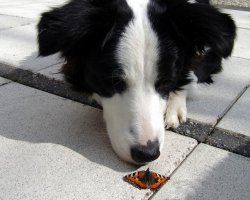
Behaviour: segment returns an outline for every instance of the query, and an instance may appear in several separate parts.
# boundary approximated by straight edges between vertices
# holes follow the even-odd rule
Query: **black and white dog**
[[[123,159],[129,162],[141,164],[153,161],[159,157],[164,141],[164,118],[168,127],[178,127],[180,123],[185,122],[187,114],[186,104],[187,86],[191,82],[194,75],[199,83],[213,83],[211,75],[221,71],[221,62],[223,58],[227,58],[232,52],[236,31],[234,22],[228,14],[223,14],[209,4],[208,0],[73,0],[65,5],[43,14],[38,27],[39,32],[38,37],[40,56],[46,56],[60,51],[66,62],[63,68],[66,79],[78,89],[87,93],[102,105],[109,137],[116,153]]]

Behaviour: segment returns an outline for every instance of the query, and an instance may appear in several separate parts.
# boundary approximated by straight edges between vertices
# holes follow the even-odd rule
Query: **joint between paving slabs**
[[[237,56],[231,56],[234,58],[245,60],[250,61],[250,59],[249,58],[245,58]],[[250,30],[250,29],[246,29],[249,30]]]
[[[171,180],[171,178],[178,170],[184,163],[189,157],[196,149],[198,147],[200,143],[197,141],[198,142],[196,146],[191,150],[183,160],[172,172],[169,176],[170,178],[170,182]],[[153,192],[152,195],[148,197],[148,200],[152,200],[155,195],[165,186],[163,185],[160,189]],[[147,197],[147,193],[145,197],[146,199]]]
[[[0,63],[0,76],[2,77],[13,81],[33,88],[46,92],[78,102],[84,105],[88,105],[96,108],[100,108],[100,106],[95,103],[90,101],[86,94],[80,93],[76,91],[73,91],[70,85],[64,82],[56,80],[57,79],[50,78],[38,72],[31,72],[33,71],[18,68],[8,65]]]
[[[201,123],[194,120],[188,119],[188,121],[176,129],[170,129],[170,131],[175,132],[175,133],[196,139],[198,143],[199,144],[203,143],[208,145],[235,153],[243,156],[250,157],[250,137],[234,132],[228,130],[222,129],[217,127],[217,122],[213,125]]]
[[[213,128],[210,133],[209,132],[206,138],[205,143],[207,143],[207,142],[209,138],[209,137],[213,135],[218,125],[221,121],[228,113],[238,101],[244,94],[248,89],[250,86],[250,80],[249,83],[241,90],[237,96],[230,104],[218,117],[215,124],[214,123]]]
[[[17,28],[30,25],[33,24],[35,24],[35,22],[28,22],[30,23],[26,23],[18,26],[11,27],[0,29],[0,32],[3,31],[9,30],[15,28]]]

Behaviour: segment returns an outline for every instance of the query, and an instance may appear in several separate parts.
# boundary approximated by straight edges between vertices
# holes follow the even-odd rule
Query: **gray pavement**
[[[63,4],[66,0],[16,0],[12,1],[0,0],[0,76],[0,110],[0,200],[30,199],[133,199],[248,199],[250,184],[249,166],[250,148],[250,129],[249,125],[250,91],[250,12],[240,10],[222,9],[222,11],[231,14],[237,23],[238,31],[238,36],[232,58],[223,62],[224,70],[220,75],[215,77],[215,84],[209,87],[199,85],[188,102],[189,121],[174,132],[166,131],[166,140],[163,153],[159,159],[149,165],[151,169],[167,176],[171,176],[171,181],[164,186],[159,192],[141,191],[121,181],[123,176],[137,169],[146,169],[147,165],[140,168],[126,164],[115,155],[111,148],[102,117],[102,111],[81,103],[90,104],[84,95],[71,91],[63,79],[60,69],[63,62],[57,54],[46,58],[37,58],[36,26],[40,13],[54,6]],[[249,1],[216,1],[217,4],[244,6],[249,6]],[[14,81],[27,85],[31,87],[12,82]],[[219,149],[205,144],[222,148]],[[237,155],[230,152],[247,156]]]
[[[250,175],[250,159],[221,150],[201,143],[188,158],[184,162],[178,170],[172,177],[172,181],[166,185],[157,193],[153,199],[160,200],[184,199],[187,200],[206,199],[235,200],[245,200],[249,199],[250,193],[250,183],[249,179]]]
[[[23,200],[62,199],[143,199],[154,193],[147,191],[141,191],[131,186],[123,181],[122,177],[138,168],[120,161],[113,151],[106,133],[101,111],[75,102],[15,83],[11,83],[0,87],[0,96],[0,176],[0,200],[7,200],[13,199]],[[165,147],[161,157],[157,161],[150,164],[149,167],[153,170],[166,175],[170,175],[192,151],[198,143],[193,139],[170,132],[166,132]]]
[[[239,100],[237,103],[228,113],[222,120],[218,125],[218,127],[225,129],[229,129],[235,132],[237,132],[243,135],[250,137],[250,106],[250,87],[243,95]],[[245,124],[244,125],[244,126],[241,125]]]
[[[216,5],[225,6],[232,6],[241,7],[245,7],[249,8],[250,6],[250,1],[248,0],[211,0],[212,3]]]
[[[220,117],[224,112],[244,89],[246,85],[248,85],[250,81],[250,73],[249,60],[236,57],[233,57],[223,62],[224,70],[219,74],[214,76],[214,84],[210,85],[196,85],[193,91],[192,89],[187,103],[188,115],[189,118],[193,119],[210,124],[215,125]]]
[[[57,54],[47,57],[38,57],[37,47],[36,23],[32,23],[27,25],[14,27],[0,31],[0,41],[1,45],[0,52],[0,58],[1,62],[9,65],[24,69],[29,69],[33,71],[38,71],[49,66],[62,62]],[[0,15],[0,20],[2,20],[3,15]],[[1,8],[0,11],[1,14]]]

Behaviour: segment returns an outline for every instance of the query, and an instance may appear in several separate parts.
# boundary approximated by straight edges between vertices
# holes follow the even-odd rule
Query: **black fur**
[[[230,56],[232,51],[236,34],[236,30],[234,22],[227,14],[223,14],[209,4],[209,1],[204,0],[200,0],[199,3],[191,4],[184,0],[167,1],[161,0],[153,0],[149,6],[148,12],[152,25],[160,40],[160,60],[158,64],[159,77],[156,83],[156,89],[163,95],[167,95],[171,89],[173,91],[179,89],[190,82],[188,77],[190,71],[194,71],[200,83],[212,83],[211,74],[217,73],[221,71],[221,59]]]
[[[94,92],[105,97],[111,97],[115,92],[122,93],[126,88],[126,84],[121,78],[122,71],[120,65],[116,62],[114,52],[117,43],[126,26],[133,16],[132,12],[125,1],[121,0],[74,0],[60,8],[57,8],[49,12],[44,13],[38,26],[39,33],[38,38],[40,55],[45,56],[60,51],[67,62],[63,68],[66,79],[74,85],[76,89],[82,90],[90,94]]]
[[[60,8],[44,13],[38,26],[39,33],[38,37],[40,56],[46,56],[60,51],[67,62],[63,69],[67,79],[70,82],[77,88],[89,93],[95,93],[105,97],[110,97],[116,92],[120,93],[126,90],[126,84],[122,77],[122,66],[115,60],[115,52],[118,41],[126,26],[133,18],[133,14],[125,0],[74,0]],[[160,50],[160,59],[158,65],[158,79],[155,84],[156,90],[165,97],[171,91],[177,90],[190,82],[188,75],[191,70],[198,76],[198,82],[212,83],[211,74],[221,71],[221,59],[230,56],[232,51],[236,32],[235,24],[229,15],[221,13],[210,5],[208,0],[199,0],[194,4],[187,3],[187,0],[151,0],[148,9],[148,14],[153,28],[157,34],[160,41],[159,52]]]

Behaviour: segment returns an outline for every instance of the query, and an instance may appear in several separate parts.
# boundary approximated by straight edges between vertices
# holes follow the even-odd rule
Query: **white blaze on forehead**
[[[155,79],[157,78],[157,73],[158,49],[158,40],[156,35],[154,31],[151,26],[149,19],[148,20],[147,7],[150,0],[127,0],[128,5],[129,5],[133,12],[134,17],[126,28],[124,33],[121,38],[117,48],[117,58],[119,62],[123,67],[125,75],[125,78],[129,87],[137,84],[154,86]]]
[[[158,141],[160,145],[160,150],[163,146],[164,140],[164,124],[163,115],[166,102],[155,90],[155,83],[157,76],[158,48],[158,39],[156,34],[151,26],[148,16],[147,11],[148,4],[150,0],[126,0],[133,13],[133,18],[126,27],[121,37],[116,50],[116,58],[124,71],[125,80],[127,84],[126,90],[121,94],[116,94],[109,98],[100,98],[103,107],[104,115],[111,143],[116,153],[122,158],[131,162],[132,160],[130,149],[136,144],[145,145],[150,141]]]

